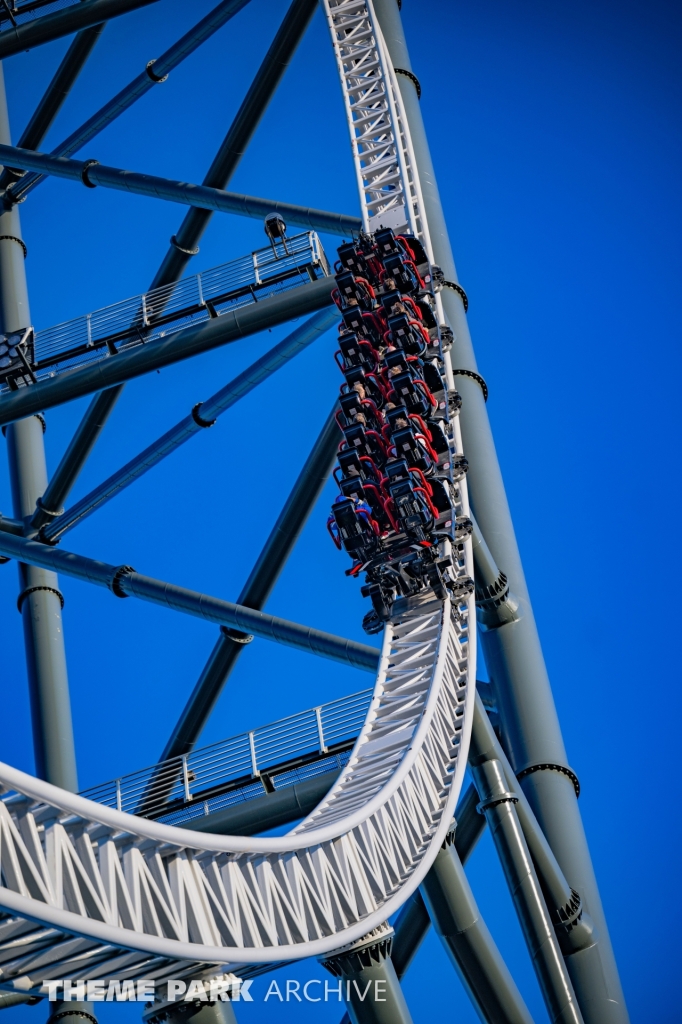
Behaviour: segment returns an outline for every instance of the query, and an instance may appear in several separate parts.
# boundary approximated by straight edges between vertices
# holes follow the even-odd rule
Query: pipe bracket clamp
[[[221,634],[228,639],[229,639],[238,644],[245,645],[250,643],[254,640],[254,635],[245,633],[227,626],[221,626]]]
[[[502,803],[517,803],[519,798],[516,794],[509,791],[506,791],[482,801],[478,804],[476,809],[479,814],[484,814],[486,810],[490,809]]]
[[[62,610],[65,604],[63,595],[58,589],[42,585],[38,585],[27,588],[19,594],[17,601],[17,609],[21,614],[24,601],[32,593],[40,591],[45,591],[53,594],[58,597]]]
[[[467,294],[462,286],[455,282],[453,282],[443,279],[442,283],[442,287],[447,287],[459,294],[463,303],[465,313],[468,313],[469,303]]]
[[[488,400],[489,392],[487,384],[483,377],[474,371],[461,368],[453,368],[452,372],[454,377],[455,376],[459,375],[468,377],[476,381],[481,388],[485,403]]]
[[[551,763],[538,763],[538,764],[527,766],[517,773],[516,777],[519,781],[524,777],[539,771],[554,771],[566,776],[571,780],[576,794],[576,798],[579,798],[581,790],[580,782],[576,774],[569,768],[562,765]]]
[[[418,100],[420,100],[422,91],[420,83],[416,75],[410,71],[398,67],[394,67],[394,72],[404,76],[411,80],[415,86],[417,94]]]
[[[53,1024],[62,1018],[71,1017],[79,1017],[87,1020],[94,1024],[98,1024],[97,1020],[94,1016],[87,1012],[79,1009],[74,1008],[60,1011],[50,1016],[46,1024]]]
[[[98,186],[90,180],[88,176],[88,169],[101,163],[98,160],[93,159],[84,162],[81,172],[81,179],[83,184],[87,187],[93,189]]]
[[[176,249],[180,252],[186,255],[193,256],[198,254],[200,250],[199,246],[192,249],[185,248],[179,244],[175,235],[172,235],[170,239],[170,244]]]
[[[56,518],[64,514],[65,508],[63,507],[58,510],[52,510],[45,507],[40,496],[36,501],[36,505],[39,510],[45,515],[51,518]]]
[[[191,414],[194,421],[199,427],[206,428],[210,428],[216,423],[217,419],[207,420],[201,417],[199,410],[203,404],[203,402],[198,402],[192,409]]]
[[[28,254],[27,246],[24,241],[20,238],[16,236],[12,235],[0,235],[0,240],[10,240],[15,242],[20,245],[23,251],[24,255],[24,259],[26,259]]]
[[[165,82],[168,78],[168,74],[161,76],[156,75],[152,70],[152,65],[157,62],[155,58],[147,62],[145,69],[147,75],[153,83],[158,84]]]
[[[122,565],[117,568],[109,583],[109,588],[117,597],[126,598],[129,596],[123,588],[123,583],[125,578],[136,571],[134,568],[128,565]]]

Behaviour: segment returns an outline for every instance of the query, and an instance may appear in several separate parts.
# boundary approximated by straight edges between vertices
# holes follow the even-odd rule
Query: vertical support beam
[[[36,767],[39,777],[76,793],[78,787],[62,620],[62,600],[56,573],[24,564],[19,565],[20,586],[19,607],[22,615],[30,692]],[[47,482],[42,417],[32,416],[8,426],[6,432],[15,518],[28,524]],[[3,207],[0,211],[0,283],[0,327],[3,332],[18,331],[31,325],[18,207]],[[10,132],[3,74],[0,66],[0,142],[10,144]]]
[[[601,970],[594,972],[595,982],[587,1004],[581,1006],[587,1024],[625,1024],[629,1020],[577,801],[526,584],[482,391],[475,379],[459,375],[456,382],[463,399],[461,421],[464,445],[469,462],[468,485],[474,513],[498,567],[504,572],[519,603],[519,619],[483,633],[481,639],[487,666],[497,693],[505,748],[544,832],[570,885],[579,892],[600,936],[600,943],[582,955],[599,957]],[[436,262],[441,266],[446,280],[457,285],[456,271],[415,86],[410,77],[397,75],[415,153]],[[443,288],[443,305],[455,336],[450,356],[454,368],[478,372],[461,296],[455,289]],[[412,73],[409,56],[396,0],[374,0],[374,7],[394,66]]]
[[[532,1018],[518,989],[480,913],[460,860],[453,846],[446,843],[438,854],[422,885],[424,900],[435,929],[479,1015],[486,1024],[533,1024]]]
[[[480,720],[474,722],[469,758],[469,762],[481,802],[479,806],[485,816],[498,853],[548,1012],[550,1020],[559,1024],[583,1024],[583,1020],[528,848],[515,810],[516,795],[509,791],[501,761],[489,756]]]
[[[390,957],[392,931],[385,927],[376,930],[366,940],[353,944],[350,950],[343,951],[322,961],[323,966],[338,980],[352,1024],[412,1024],[412,1019]],[[335,988],[330,985],[329,992],[334,994]]]

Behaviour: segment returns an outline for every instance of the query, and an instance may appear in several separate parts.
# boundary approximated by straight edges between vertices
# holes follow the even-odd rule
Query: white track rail
[[[0,763],[0,872],[0,986],[36,994],[49,978],[211,977],[233,967],[246,974],[261,965],[326,954],[358,940],[385,922],[421,883],[449,829],[466,768],[475,675],[475,612],[473,594],[457,603],[412,599],[386,627],[380,667],[369,714],[346,767],[324,801],[293,832],[278,838],[225,837],[198,833],[129,815],[71,794]],[[392,70],[367,0],[327,0],[326,6],[346,101],[366,226],[412,227],[430,247],[421,212],[420,191]],[[455,575],[474,576],[470,541],[452,551]],[[458,517],[469,512],[464,479],[452,485]],[[461,454],[460,428],[455,418],[452,448]]]

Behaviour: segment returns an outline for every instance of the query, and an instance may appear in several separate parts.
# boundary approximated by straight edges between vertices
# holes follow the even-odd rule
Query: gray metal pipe
[[[30,696],[36,770],[40,777],[61,787],[77,792],[78,788],[62,616],[62,599],[56,574],[47,567],[40,568],[20,561],[18,607],[22,616]],[[32,416],[10,426],[6,432],[14,517],[25,524],[33,513],[37,499],[43,492],[47,482],[42,419]],[[21,236],[21,225],[17,207],[0,209],[0,330],[4,332],[20,331],[31,324]],[[2,70],[0,65],[0,142],[9,142],[11,138]],[[22,538],[3,532],[0,536],[20,545],[26,543]]]
[[[107,358],[103,358],[90,365],[63,373],[55,377],[4,395],[0,400],[0,425],[103,389],[278,325],[291,319],[313,313],[332,304],[331,292],[335,286],[334,278],[322,278],[316,281],[268,298],[238,310],[225,312],[220,317]]]
[[[480,1016],[488,1024],[531,1024],[532,1018],[480,913],[462,866],[468,858],[485,827],[485,820],[478,812],[478,793],[471,785],[457,806],[455,833],[439,852],[433,865],[420,888],[405,905],[396,921],[392,959],[399,979],[404,975],[432,922],[455,969]]]
[[[563,1024],[582,1024],[583,1020],[528,848],[515,809],[516,795],[508,789],[503,767],[498,759],[491,757],[479,714],[473,724],[469,763],[481,802],[479,806],[484,813],[497,850],[549,1015],[551,1021]]]
[[[33,1005],[41,1001],[41,997],[27,995],[16,992],[2,992],[0,995],[0,1010],[10,1008],[17,1005],[26,1004]]]
[[[304,207],[294,204],[229,192],[218,189],[102,165],[95,161],[80,161],[8,146],[0,146],[0,161],[12,169],[34,169],[44,174],[77,181],[90,188],[99,185],[117,190],[164,200],[202,209],[261,219],[271,213],[279,213],[287,223],[318,231],[347,236],[360,230],[362,221],[357,217]]]
[[[460,419],[469,468],[467,479],[471,501],[482,532],[498,566],[503,570],[519,603],[519,620],[482,633],[481,640],[489,672],[496,691],[505,746],[516,773],[523,775],[522,784],[542,828],[568,881],[580,894],[599,935],[598,953],[587,950],[580,956],[597,956],[599,961],[588,1003],[582,1004],[586,1024],[626,1024],[629,1020],[584,831],[520,558],[481,387],[473,377],[458,374],[456,383],[463,400]],[[415,86],[406,75],[397,76],[413,143],[436,261],[444,271],[445,279],[456,285],[458,280]],[[462,299],[455,289],[444,287],[442,294],[444,307],[455,337],[450,355],[454,369],[478,372]],[[394,66],[412,72],[398,7],[394,0],[375,0],[375,9]]]
[[[432,922],[466,990],[485,1024],[532,1024],[532,1018],[518,989],[479,911],[460,860],[452,846],[446,844],[439,852],[422,885],[422,893]]]
[[[510,622],[516,621],[520,617],[519,602],[510,591],[507,577],[498,567],[473,515],[471,515],[473,525],[472,536],[472,544],[475,572],[475,598],[478,623],[482,630],[495,629]]]
[[[271,592],[326,482],[334,462],[340,438],[340,433],[334,414],[336,403],[284,506],[238,599],[238,603],[254,609],[262,608]],[[211,713],[220,694],[244,647],[232,631],[222,631],[161,756],[160,761],[185,753],[192,749]]]
[[[135,78],[114,97],[50,152],[52,156],[70,156],[102,131],[156,85],[166,80],[168,74],[241,10],[250,0],[224,0],[161,56],[148,64],[144,71]],[[44,179],[42,175],[34,173],[25,176],[10,189],[11,198],[17,202],[35,188]],[[35,138],[25,132],[18,146],[36,150],[45,132]],[[103,25],[85,31],[100,33]],[[72,45],[72,50],[78,42],[78,37]],[[67,64],[68,54],[62,65]],[[55,80],[61,72],[61,65]]]
[[[317,6],[316,0],[293,0],[226,135],[203,180],[202,185],[224,190],[238,165],[304,34]],[[172,236],[170,246],[150,287],[155,288],[178,280],[192,257],[198,250],[198,244],[212,216],[211,211],[195,208],[187,212],[176,234]]]
[[[47,523],[51,522],[62,512],[62,505],[71,489],[91,452],[122,390],[123,384],[96,394],[79,425],[44,493],[41,497],[31,521],[32,530],[38,530]]]
[[[52,518],[42,532],[42,538],[53,543],[151,469],[192,437],[213,424],[218,417],[275,372],[325,333],[338,319],[336,308],[321,310],[210,398],[194,407],[193,411],[138,455],[63,514]],[[48,494],[59,482],[59,470],[48,488]],[[109,392],[103,392],[98,398],[107,404]],[[96,437],[89,431],[87,435],[91,447]],[[38,514],[46,506],[43,499]],[[63,459],[68,460],[69,451]]]
[[[8,29],[0,33],[0,60],[92,26],[97,25],[141,7],[157,1],[155,0],[83,0],[81,2]]]
[[[0,553],[31,565],[65,574],[107,588],[119,597],[134,596],[221,625],[230,627],[370,672],[376,672],[379,658],[378,649],[230,602],[145,576],[125,566],[115,566],[43,544],[0,532]]]

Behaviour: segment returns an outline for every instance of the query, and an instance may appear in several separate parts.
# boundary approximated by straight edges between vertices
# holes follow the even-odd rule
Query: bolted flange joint
[[[518,601],[509,589],[507,577],[501,570],[492,585],[476,587],[476,599],[477,617],[479,624],[484,631],[492,630],[519,619],[520,617]]]
[[[124,582],[127,576],[136,572],[133,567],[126,565],[122,565],[117,568],[114,573],[108,584],[109,588],[117,597],[126,598],[129,596],[123,588]]]
[[[362,939],[345,947],[320,962],[335,977],[344,977],[358,973],[365,969],[382,963],[390,957],[394,931],[387,923],[375,929]]]

